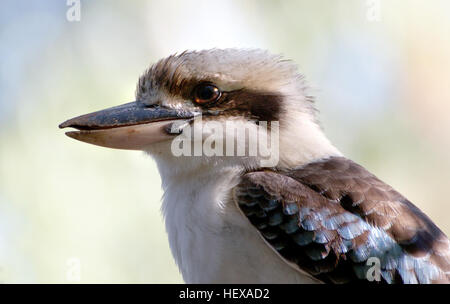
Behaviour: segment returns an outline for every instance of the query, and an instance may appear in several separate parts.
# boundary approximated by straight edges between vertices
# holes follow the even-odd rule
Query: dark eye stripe
[[[249,116],[260,121],[279,121],[280,113],[282,110],[282,106],[283,96],[277,93],[254,91],[245,89],[235,91],[227,92],[225,100],[219,105],[221,109],[235,112],[238,114]]]
[[[278,121],[282,110],[283,96],[276,92],[271,92],[257,91],[244,88],[232,91],[220,92],[220,96],[214,101],[207,102],[203,102],[207,96],[202,95],[202,99],[195,100],[195,91],[201,85],[215,85],[211,82],[196,78],[182,78],[179,73],[170,74],[168,71],[161,68],[160,71],[153,71],[154,75],[154,82],[163,85],[169,94],[188,100],[192,100],[196,104],[200,105],[220,111],[224,114],[233,115],[233,116],[242,115],[251,117],[260,121]]]

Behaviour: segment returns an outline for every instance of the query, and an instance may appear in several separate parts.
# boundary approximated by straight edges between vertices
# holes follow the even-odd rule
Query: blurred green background
[[[70,117],[133,100],[135,85],[139,75],[153,62],[175,52],[216,47],[257,47],[280,53],[296,61],[312,87],[325,131],[339,149],[396,188],[429,215],[446,233],[450,234],[450,210],[447,192],[450,185],[450,118],[450,1],[391,0],[251,1],[81,1],[80,21],[69,22],[66,16],[69,7],[65,0],[55,1],[3,1],[0,13],[0,281],[8,283],[98,283],[181,283],[182,279],[172,259],[159,209],[161,196],[160,179],[154,162],[142,153],[107,149],[80,143],[68,138],[57,127],[59,123]]]

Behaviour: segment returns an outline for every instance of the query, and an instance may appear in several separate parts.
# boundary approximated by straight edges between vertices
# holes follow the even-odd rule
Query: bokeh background
[[[57,127],[59,123],[70,117],[133,100],[137,78],[152,62],[175,52],[216,47],[257,47],[271,50],[296,61],[310,83],[325,131],[339,149],[396,188],[429,215],[446,233],[450,233],[450,203],[448,197],[450,182],[450,1],[397,0],[243,1],[117,1],[81,0],[80,21],[70,22],[66,16],[69,7],[66,1],[12,1],[2,1],[0,13],[0,281],[8,283],[181,283],[182,279],[171,257],[160,211],[160,179],[154,162],[140,152],[112,150],[80,143],[68,138]]]

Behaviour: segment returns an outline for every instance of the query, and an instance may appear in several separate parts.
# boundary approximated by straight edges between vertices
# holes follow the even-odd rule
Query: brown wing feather
[[[392,188],[381,181],[362,167],[347,159],[339,157],[335,157],[313,163],[298,169],[287,172],[259,171],[245,174],[240,184],[236,187],[235,196],[238,205],[266,240],[286,259],[296,264],[303,270],[326,282],[363,282],[370,267],[366,263],[371,256],[381,261],[381,278],[383,282],[417,283],[448,282],[450,252],[448,239],[433,223],[427,216]]]

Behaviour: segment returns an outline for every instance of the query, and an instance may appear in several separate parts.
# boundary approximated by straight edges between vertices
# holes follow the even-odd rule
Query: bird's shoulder
[[[233,191],[236,204],[270,246],[284,259],[300,269],[325,282],[366,282],[379,277],[382,282],[391,283],[421,283],[448,282],[450,270],[450,248],[448,238],[426,215],[399,193],[358,164],[343,157],[332,157],[311,163],[293,170],[285,171],[260,170],[246,173]]]

